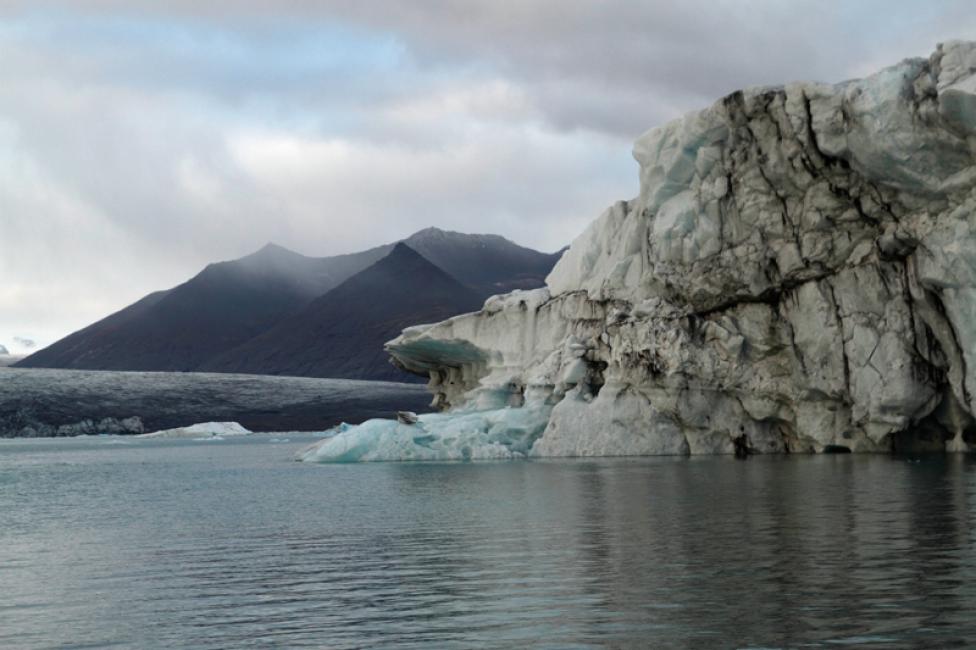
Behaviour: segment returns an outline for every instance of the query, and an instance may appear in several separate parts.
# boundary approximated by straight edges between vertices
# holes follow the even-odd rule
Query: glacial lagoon
[[[799,647],[952,647],[973,645],[976,634],[971,608],[976,599],[976,467],[967,456],[896,457],[880,455],[721,457],[326,465],[294,462],[297,452],[319,438],[306,434],[264,434],[224,440],[137,440],[120,436],[0,441],[0,647],[414,647],[559,647],[750,648]]]

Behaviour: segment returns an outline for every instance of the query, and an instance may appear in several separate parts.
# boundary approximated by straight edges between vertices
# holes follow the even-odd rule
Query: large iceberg
[[[968,451],[976,440],[976,43],[952,42],[940,45],[929,59],[910,59],[864,79],[835,84],[803,83],[743,90],[639,137],[633,151],[640,168],[640,195],[613,205],[578,237],[548,277],[546,288],[490,298],[479,312],[409,329],[386,346],[396,365],[427,377],[440,414],[424,416],[418,426],[372,421],[342,430],[304,457],[318,461],[597,455],[924,450]]]

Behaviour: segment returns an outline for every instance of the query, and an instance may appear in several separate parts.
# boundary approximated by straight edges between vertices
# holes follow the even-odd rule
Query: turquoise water
[[[308,465],[290,460],[312,437],[278,435],[219,441],[137,441],[115,438],[0,441],[0,647],[199,647],[642,647],[663,648],[876,647],[962,647],[976,645],[976,558],[973,534],[976,506],[976,466],[966,458],[907,459],[851,456],[722,458],[432,464]]]

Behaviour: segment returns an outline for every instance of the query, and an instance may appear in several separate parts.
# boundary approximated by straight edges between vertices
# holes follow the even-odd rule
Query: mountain
[[[248,368],[250,372],[283,374],[296,366],[291,362],[266,369],[251,358],[267,358],[257,351],[261,345],[287,345],[289,341],[274,342],[264,335],[280,324],[288,323],[311,307],[310,303],[395,251],[397,242],[351,254],[320,258],[307,257],[273,244],[243,258],[209,265],[201,273],[175,288],[150,294],[133,304],[17,362],[18,367],[124,370],[190,371],[219,368]],[[409,248],[476,296],[479,303],[490,295],[518,288],[540,287],[561,253],[547,254],[525,248],[499,236],[456,233],[428,227],[403,240]],[[440,306],[456,304],[449,301],[436,305],[416,298],[419,305],[429,305],[433,311],[414,310],[415,323],[436,320],[461,312],[446,313]],[[299,374],[321,373],[328,364],[309,363]],[[319,311],[323,327],[330,325],[339,315]],[[246,351],[249,357],[235,361],[234,350]],[[375,300],[387,300],[385,294],[373,293]],[[373,350],[354,350],[354,354],[372,354]],[[376,353],[385,358],[381,344]],[[261,342],[245,345],[261,336]]]
[[[43,367],[85,369],[184,371],[195,369],[203,361],[237,346],[259,334],[360,270],[370,265],[387,252],[381,247],[355,254],[328,258],[309,258],[270,243],[254,254],[233,261],[211,264],[191,280],[172,289],[154,293],[18,362],[17,367]]]
[[[544,285],[546,277],[564,251],[548,254],[522,247],[498,235],[467,234],[431,228],[427,228],[412,235],[403,242],[461,282],[475,290],[482,298],[519,289],[537,288]]]
[[[405,244],[398,242],[387,256],[312,302],[298,313],[287,318],[261,335],[201,366],[202,371],[405,381],[410,377],[390,364],[382,345],[406,327],[480,309],[483,300],[476,291],[464,285]]]

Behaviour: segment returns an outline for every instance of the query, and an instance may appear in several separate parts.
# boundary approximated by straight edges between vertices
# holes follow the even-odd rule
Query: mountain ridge
[[[209,264],[193,277],[170,289],[157,291],[17,362],[16,367],[43,367],[97,370],[196,371],[212,365],[218,357],[226,362],[227,354],[302,312],[310,303],[384,258],[404,242],[413,251],[472,291],[481,302],[491,294],[524,286],[540,286],[560,253],[546,254],[522,247],[498,235],[474,235],[428,228],[399,241],[348,254],[320,258],[307,256],[271,242],[241,258]],[[451,315],[440,309],[426,320],[436,320]],[[383,300],[380,289],[375,289],[377,300]]]
[[[475,291],[467,287],[404,243],[399,241],[388,255],[307,305],[304,309],[239,347],[201,365],[200,370],[207,372],[221,372],[275,374],[295,376],[327,376],[335,378],[391,380],[407,381],[409,377],[389,363],[382,345],[405,327],[439,315],[446,317],[479,309],[483,302]]]

